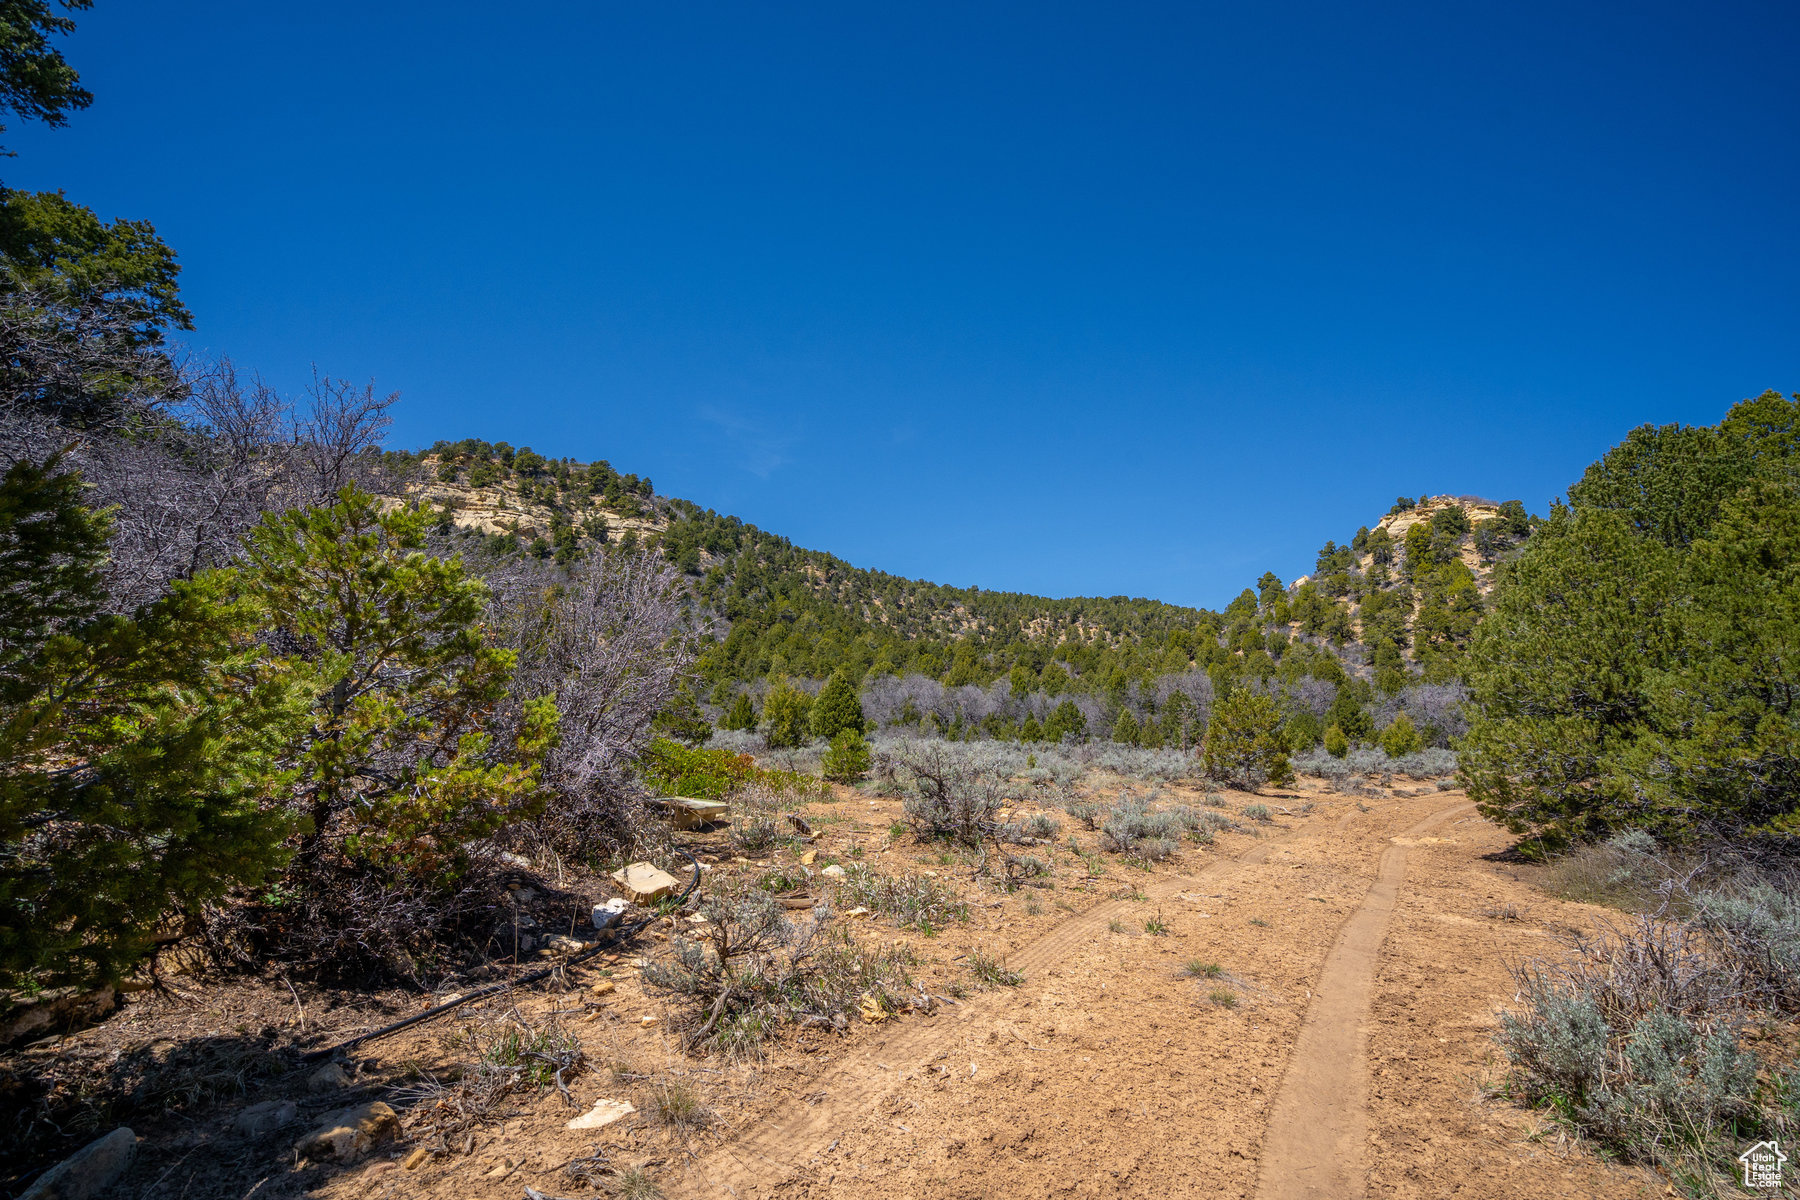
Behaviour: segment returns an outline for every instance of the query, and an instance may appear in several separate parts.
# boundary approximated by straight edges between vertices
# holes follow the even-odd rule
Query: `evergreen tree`
[[[822,757],[822,769],[825,779],[848,785],[856,783],[866,775],[869,769],[871,758],[867,743],[859,731],[846,727],[833,736],[830,745]]]
[[[1417,752],[1424,747],[1424,739],[1405,712],[1400,712],[1380,734],[1378,740],[1383,750],[1391,757],[1400,757]]]
[[[98,615],[108,522],[82,506],[79,478],[51,464],[16,463],[0,481],[0,989],[116,981],[148,953],[158,924],[170,913],[188,914],[237,885],[258,883],[282,864],[289,820],[258,802],[288,783],[277,758],[301,731],[308,699],[307,679],[270,660],[257,636],[261,614],[230,572],[205,572],[130,618]]]
[[[1292,781],[1279,707],[1271,697],[1240,688],[1215,705],[1205,739],[1204,766],[1208,775],[1252,791],[1268,780],[1282,786]]]
[[[1341,728],[1334,723],[1327,727],[1324,734],[1323,743],[1328,754],[1332,757],[1342,759],[1349,753],[1349,739]]]
[[[841,730],[850,730],[860,735],[867,731],[867,722],[858,696],[856,683],[846,670],[840,669],[831,676],[812,707],[810,721],[813,736],[829,740],[834,739]]]
[[[810,729],[809,716],[814,700],[782,678],[770,690],[764,700],[762,718],[765,741],[772,748],[793,748],[802,745],[807,739]]]
[[[1020,741],[1027,743],[1036,743],[1045,740],[1044,732],[1035,716],[1028,715],[1020,730]]]
[[[1045,741],[1060,742],[1069,737],[1081,739],[1087,735],[1086,718],[1071,700],[1063,700],[1051,713],[1045,722],[1044,731]]]
[[[370,494],[347,486],[330,507],[268,516],[247,540],[246,580],[265,607],[276,644],[292,647],[320,681],[311,730],[299,741],[297,794],[307,830],[300,852],[309,865],[327,856],[391,870],[417,880],[450,882],[462,864],[463,846],[542,805],[537,764],[555,736],[557,716],[552,697],[531,702],[515,745],[496,746],[488,727],[494,707],[506,694],[517,656],[489,643],[480,629],[488,590],[455,559],[446,561],[421,553],[429,515],[413,506],[387,510]]]
[[[1302,709],[1288,716],[1284,724],[1284,734],[1290,750],[1295,753],[1303,753],[1317,745],[1322,735],[1320,720],[1308,710]]]
[[[1141,739],[1140,723],[1130,710],[1122,710],[1116,720],[1112,734],[1112,740],[1121,744],[1136,745]]]
[[[720,728],[727,730],[754,730],[757,724],[757,715],[751,698],[747,692],[739,692],[725,713],[720,723]]]
[[[677,689],[673,703],[653,719],[652,726],[655,731],[697,747],[710,739],[713,729],[701,711],[697,700],[686,683]]]

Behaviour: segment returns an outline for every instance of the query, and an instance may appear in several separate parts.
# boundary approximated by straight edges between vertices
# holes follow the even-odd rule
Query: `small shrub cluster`
[[[1800,908],[1791,892],[1761,880],[1732,890],[1702,890],[1678,899],[1683,915],[1641,913],[1622,927],[1605,926],[1593,937],[1576,940],[1574,957],[1563,963],[1528,962],[1516,972],[1522,1008],[1503,1015],[1499,1039],[1511,1066],[1506,1087],[1523,1102],[1543,1108],[1626,1159],[1655,1163],[1699,1190],[1729,1178],[1742,1145],[1766,1138],[1788,1139],[1800,1128],[1800,1068],[1780,1055],[1765,1061],[1746,1043],[1747,1032],[1800,1015]],[[1646,853],[1639,847],[1614,847],[1620,855]]]
[[[553,1086],[573,1104],[567,1083],[590,1066],[578,1037],[561,1027],[554,1019],[535,1023],[515,1010],[496,1026],[463,1034],[465,1047],[474,1054],[453,1081],[427,1080],[413,1091],[406,1124],[440,1146],[476,1127],[509,1116],[514,1110],[512,1097],[539,1093]]]
[[[1004,959],[994,957],[978,946],[969,952],[966,963],[970,975],[981,988],[1020,987],[1024,981],[1023,973],[1006,967]]]
[[[1147,800],[1128,796],[1120,799],[1102,825],[1102,843],[1107,850],[1146,862],[1164,860],[1176,851],[1183,836],[1202,835],[1194,840],[1210,841],[1214,829],[1231,826],[1231,822],[1212,813],[1181,806],[1164,809],[1153,809]]]
[[[724,799],[747,787],[756,785],[773,791],[805,796],[830,794],[822,780],[805,772],[760,767],[749,754],[724,748],[692,747],[663,737],[652,741],[639,768],[646,785],[663,794],[705,799]]]
[[[699,910],[708,920],[697,935],[675,942],[673,956],[650,963],[641,976],[648,987],[671,998],[677,1006],[676,1024],[689,1051],[714,1050],[738,1057],[754,1056],[768,1037],[788,1022],[842,1027],[858,1007],[884,1013],[899,1011],[911,982],[907,952],[896,946],[873,952],[857,944],[846,932],[829,930],[814,913],[796,921],[764,890],[749,888],[710,895]]]
[[[861,906],[892,919],[900,926],[929,931],[969,919],[967,905],[960,899],[954,889],[934,878],[922,875],[884,876],[865,864],[851,864],[836,889],[839,906]]]

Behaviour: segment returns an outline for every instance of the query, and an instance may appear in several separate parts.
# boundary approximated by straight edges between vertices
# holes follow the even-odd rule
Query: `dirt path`
[[[759,1181],[779,1178],[825,1149],[847,1122],[876,1105],[897,1074],[926,1065],[936,1056],[964,1039],[971,1023],[989,1022],[1005,1012],[1014,999],[1009,993],[993,993],[964,1002],[950,1016],[908,1026],[899,1035],[850,1055],[814,1085],[823,1099],[780,1120],[763,1123],[748,1135],[718,1148],[699,1162],[693,1172],[694,1181],[714,1194],[740,1196],[756,1190]],[[1008,958],[1008,965],[1031,976],[1052,968],[1137,905],[1123,901],[1107,901],[1058,924],[1050,933]],[[1266,840],[1229,859],[1220,860],[1192,873],[1164,877],[1145,890],[1151,900],[1164,900],[1215,881],[1239,865],[1261,863],[1288,838]],[[1029,1041],[1021,1035],[1015,1039],[1029,1052]]]
[[[467,1143],[413,1171],[347,1175],[310,1194],[334,1200],[515,1200],[526,1183],[549,1195],[576,1195],[568,1165],[596,1151],[648,1171],[667,1200],[1036,1200],[1040,1197],[1220,1197],[1252,1200],[1389,1195],[1406,1200],[1530,1200],[1661,1195],[1663,1180],[1599,1161],[1536,1116],[1493,1097],[1495,1013],[1513,994],[1507,963],[1556,950],[1553,934],[1589,925],[1597,911],[1549,898],[1504,854],[1512,839],[1471,811],[1460,793],[1411,788],[1353,797],[1308,787],[1285,808],[1153,869],[1108,856],[1102,874],[1083,874],[1079,855],[1066,855],[1055,887],[1005,895],[969,890],[969,917],[931,935],[868,923],[857,932],[866,941],[905,939],[931,992],[971,981],[958,959],[979,946],[1024,975],[1020,986],[973,993],[934,1016],[907,1015],[837,1034],[798,1034],[755,1061],[686,1057],[665,1026],[666,1011],[620,960],[603,1008],[574,1023],[597,1066],[575,1084],[579,1108],[599,1098],[632,1098],[642,1113],[594,1135],[566,1130],[571,1108],[551,1093],[478,1130]],[[860,798],[812,813],[834,855],[860,857],[884,873],[933,873],[945,863],[892,832],[898,803]],[[671,1080],[693,1090],[712,1117],[680,1129],[655,1117],[656,1088]],[[431,1051],[426,1035],[383,1052],[397,1062]],[[574,993],[519,1000],[538,1007],[575,1004]]]
[[[1377,878],[1358,911],[1346,922],[1314,988],[1315,995],[1272,1110],[1263,1142],[1257,1200],[1349,1200],[1366,1195],[1364,1150],[1367,1138],[1369,1078],[1367,1056],[1371,1003],[1380,951],[1404,880],[1407,843],[1456,816],[1473,811],[1466,802],[1445,809],[1409,827],[1382,854]]]

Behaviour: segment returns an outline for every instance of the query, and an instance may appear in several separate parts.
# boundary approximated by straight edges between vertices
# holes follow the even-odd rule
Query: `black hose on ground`
[[[603,931],[600,941],[563,961],[512,980],[485,986],[474,991],[383,1027],[363,1033],[332,1046],[303,1054],[299,1061],[306,1063],[333,1056],[368,1042],[434,1019],[465,1004],[548,978],[558,970],[577,965],[597,955],[611,944],[652,924],[658,917],[647,917],[631,923],[614,925]],[[700,864],[692,853],[680,847],[675,848],[692,863],[692,876],[688,884],[676,898],[676,905],[684,904],[698,887],[701,875]]]

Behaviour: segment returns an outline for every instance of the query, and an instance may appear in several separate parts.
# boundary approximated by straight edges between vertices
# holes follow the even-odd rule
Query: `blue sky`
[[[1800,17],[1792,3],[1423,5],[971,4],[854,5],[541,3],[519,11],[453,2],[272,5],[99,1],[64,47],[98,101],[63,130],[9,129],[8,185],[63,189],[106,215],[150,219],[181,256],[196,345],[297,389],[312,365],[403,392],[393,445],[477,435],[651,475],[657,486],[859,564],[944,582],[1056,594],[1130,594],[1218,607],[1266,568],[1289,579],[1404,493],[1472,492],[1542,510],[1602,450],[1642,421],[1706,422],[1766,386],[1800,391],[1800,109],[1792,90]]]

